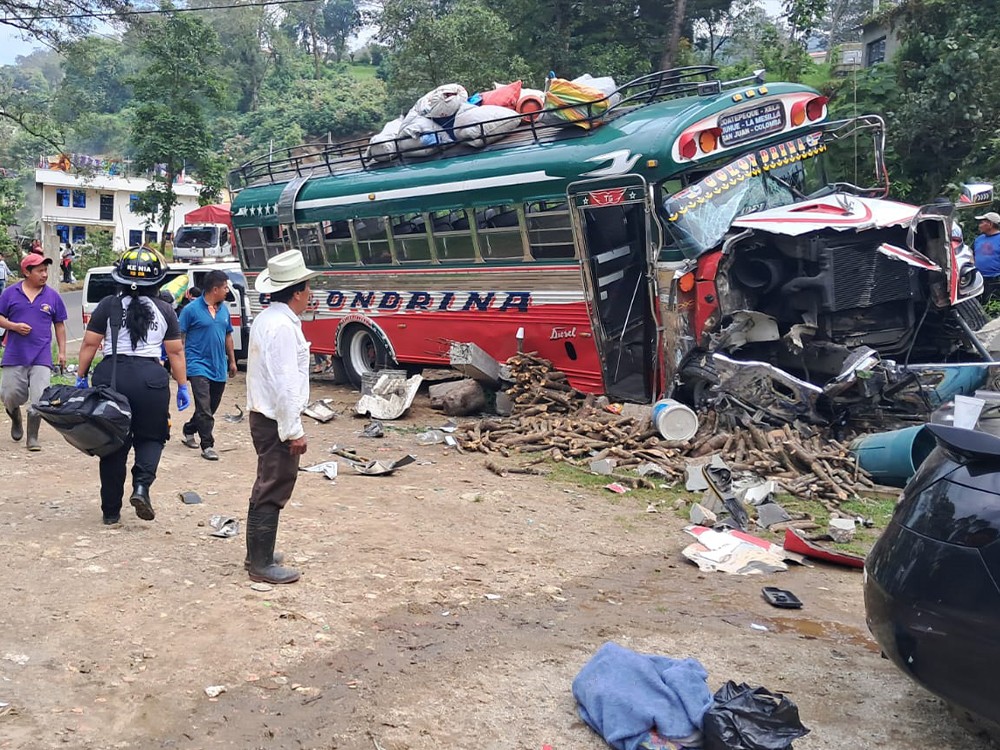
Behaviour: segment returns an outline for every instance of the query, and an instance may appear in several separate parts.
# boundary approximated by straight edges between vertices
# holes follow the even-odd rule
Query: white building
[[[124,251],[127,247],[141,244],[144,240],[159,241],[162,226],[157,226],[147,216],[132,212],[138,195],[150,186],[150,180],[136,177],[128,178],[104,174],[80,175],[49,169],[35,169],[35,180],[41,211],[40,219],[43,245],[48,254],[55,254],[61,242],[83,243],[88,241],[88,233],[98,229],[113,231],[115,251]],[[173,185],[179,201],[175,208],[169,225],[171,234],[182,224],[184,215],[198,207],[198,194],[202,186],[192,181]]]

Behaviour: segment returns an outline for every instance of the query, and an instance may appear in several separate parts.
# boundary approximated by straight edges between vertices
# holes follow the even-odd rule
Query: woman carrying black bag
[[[118,523],[123,502],[128,452],[134,446],[133,489],[129,500],[141,520],[155,519],[149,491],[155,478],[163,447],[169,436],[169,374],[160,364],[161,344],[165,349],[174,375],[178,382],[177,405],[180,411],[190,406],[183,346],[177,319],[172,306],[156,297],[167,270],[158,256],[149,249],[139,248],[126,251],[111,274],[118,285],[124,312],[122,326],[118,332],[116,389],[129,400],[132,412],[132,433],[120,450],[100,458],[101,502],[104,524]],[[79,356],[78,387],[87,387],[89,369],[103,338],[103,358],[94,371],[92,383],[110,385],[112,369],[112,339],[110,316],[117,307],[117,295],[110,295],[98,304],[87,326]]]

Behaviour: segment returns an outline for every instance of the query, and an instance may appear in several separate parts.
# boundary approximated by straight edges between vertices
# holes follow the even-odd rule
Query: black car
[[[927,425],[938,445],[904,490],[888,527],[866,560],[864,592],[868,626],[886,656],[919,684],[944,699],[970,727],[1000,742],[1000,499],[1000,438],[981,432],[937,425]]]

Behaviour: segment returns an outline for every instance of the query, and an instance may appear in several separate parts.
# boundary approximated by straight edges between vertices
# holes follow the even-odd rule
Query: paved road
[[[69,345],[69,354],[74,355],[79,350],[78,343],[82,338],[84,329],[82,321],[82,291],[79,290],[60,293],[67,309],[68,317],[66,322],[67,330],[67,340],[77,345]]]

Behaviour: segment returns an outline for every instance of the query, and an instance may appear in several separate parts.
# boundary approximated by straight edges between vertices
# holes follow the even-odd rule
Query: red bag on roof
[[[512,83],[505,85],[494,84],[495,89],[481,93],[482,100],[481,104],[498,106],[510,109],[516,109],[517,103],[521,95],[522,81],[519,80]]]

